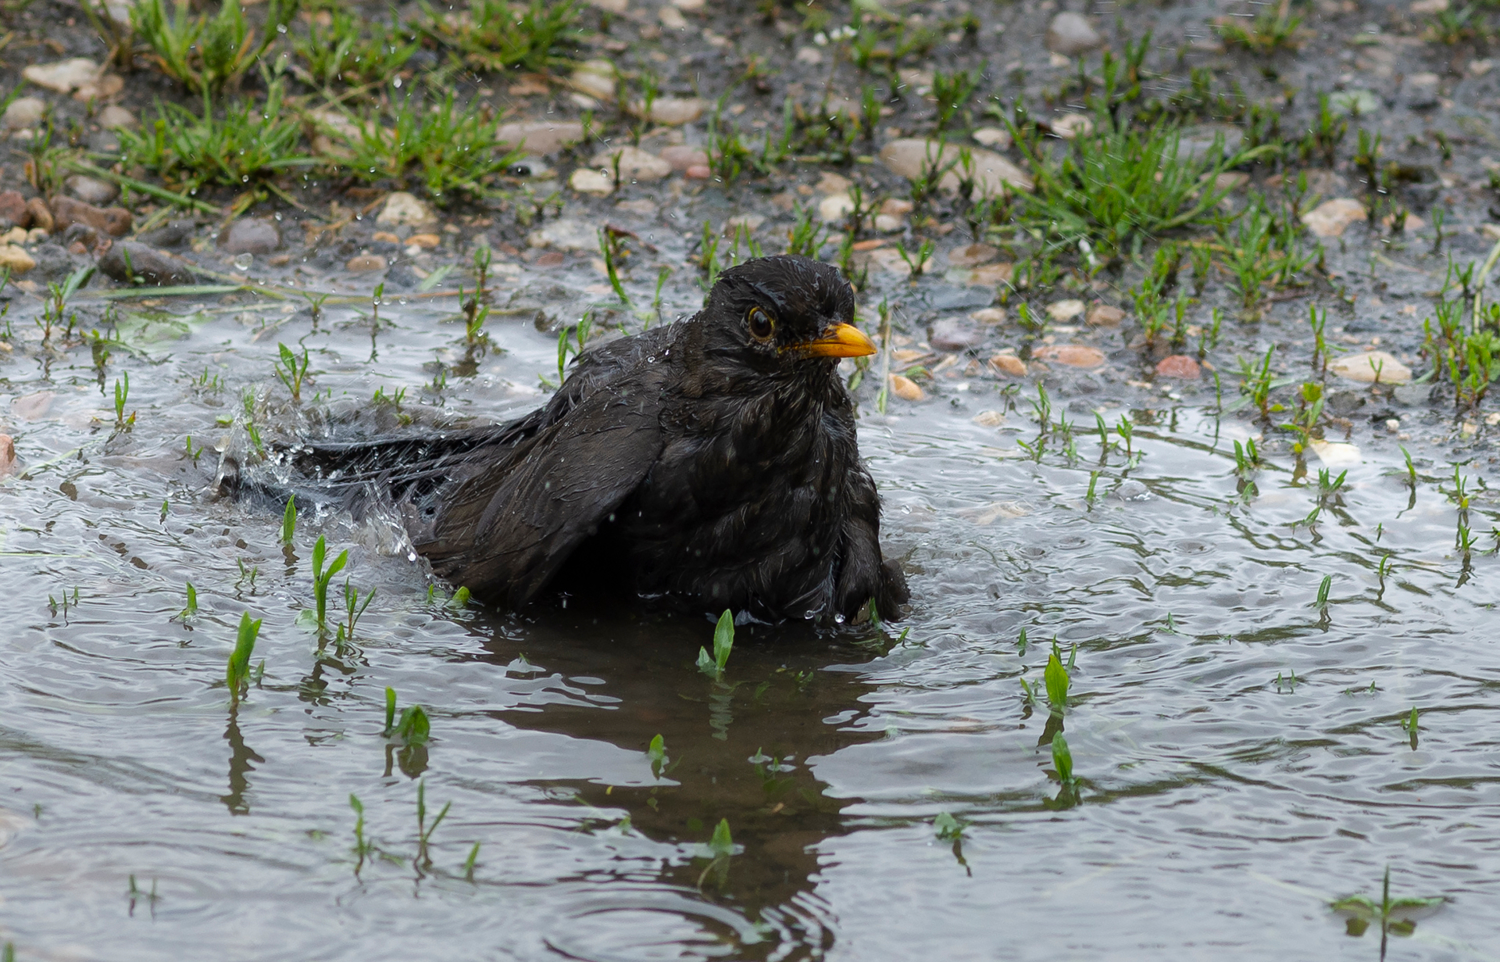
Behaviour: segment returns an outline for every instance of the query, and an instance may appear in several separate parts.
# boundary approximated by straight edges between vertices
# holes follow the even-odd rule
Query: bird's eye
[[[750,309],[747,320],[748,328],[751,336],[760,341],[768,341],[774,333],[775,322],[768,312],[757,306]]]

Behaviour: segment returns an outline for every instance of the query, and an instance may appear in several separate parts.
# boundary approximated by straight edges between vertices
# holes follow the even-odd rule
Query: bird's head
[[[711,291],[704,317],[708,342],[715,353],[734,354],[761,370],[815,367],[828,369],[841,358],[876,354],[875,344],[853,325],[855,303],[852,289],[835,267],[800,256],[780,255],[751,260],[722,271]]]

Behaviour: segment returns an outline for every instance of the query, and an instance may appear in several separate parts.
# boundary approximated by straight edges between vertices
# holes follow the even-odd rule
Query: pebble
[[[529,154],[545,156],[555,153],[567,146],[582,141],[584,134],[583,127],[580,121],[565,121],[528,120],[505,123],[496,130],[495,139],[497,143],[523,150]]]
[[[692,180],[708,180],[712,175],[711,168],[706,164],[689,166],[684,172],[684,178]]]
[[[81,223],[107,234],[118,237],[128,233],[132,224],[132,216],[129,211],[119,207],[102,208],[75,198],[60,195],[53,197],[50,206],[54,226],[48,229],[50,233],[62,232],[75,223]]]
[[[1061,139],[1071,140],[1080,135],[1087,135],[1093,131],[1093,120],[1082,114],[1064,114],[1053,120],[1051,124],[1052,132]]]
[[[959,267],[973,267],[995,261],[999,255],[998,249],[990,245],[979,243],[972,243],[952,250],[948,254],[948,260],[951,265]]]
[[[891,216],[905,218],[913,211],[914,205],[911,201],[897,198],[888,198],[880,204],[879,212]]]
[[[408,192],[398,191],[388,195],[383,208],[376,218],[376,223],[389,226],[422,226],[436,223],[437,217],[425,203]]]
[[[27,202],[18,191],[11,190],[0,192],[0,225],[6,226],[25,227],[29,225],[31,219],[27,209]]]
[[[973,311],[970,315],[971,319],[982,324],[998,326],[1004,324],[1008,317],[1006,309],[998,307],[989,307]]]
[[[655,123],[667,126],[680,126],[694,122],[701,118],[706,111],[706,102],[701,98],[660,97],[653,101],[647,119]],[[640,116],[642,104],[632,104],[630,112],[636,116]]]
[[[1051,361],[1068,366],[1082,368],[1097,368],[1105,363],[1105,355],[1098,349],[1087,345],[1064,344],[1045,346],[1037,350],[1034,356],[1039,359]]]
[[[589,5],[608,13],[615,14],[624,14],[628,8],[628,0],[588,0]]]
[[[32,227],[51,233],[55,226],[55,219],[51,210],[43,199],[39,197],[33,197],[26,202],[26,210],[30,214]]]
[[[367,273],[383,271],[387,268],[387,262],[384,256],[377,254],[359,254],[349,259],[345,266],[350,273]]]
[[[1412,370],[1386,351],[1369,351],[1342,356],[1328,363],[1328,371],[1340,377],[1362,383],[1404,384],[1408,383],[1412,376]]]
[[[11,403],[10,408],[12,414],[19,419],[29,422],[39,420],[47,414],[56,396],[55,392],[43,390],[15,398]]]
[[[821,64],[823,57],[822,53],[816,47],[808,46],[803,46],[797,50],[794,59],[799,63],[810,65],[816,65]]]
[[[742,230],[752,233],[764,223],[767,218],[758,214],[741,214],[726,219],[722,228],[723,236],[731,238]]]
[[[882,213],[878,213],[874,219],[874,227],[876,231],[883,233],[898,233],[905,229],[905,218],[898,217]]]
[[[1097,48],[1103,45],[1103,39],[1086,18],[1078,13],[1064,11],[1056,15],[1051,22],[1046,32],[1045,43],[1048,50],[1067,56],[1076,56]]]
[[[1361,460],[1360,450],[1356,445],[1348,443],[1313,440],[1310,445],[1316,456],[1329,468],[1347,467],[1358,465]]]
[[[1012,136],[1008,131],[997,127],[982,127],[975,130],[972,135],[973,140],[983,146],[999,150],[1004,150],[1010,148],[1012,141]]]
[[[940,351],[953,352],[963,351],[979,346],[986,339],[981,331],[956,319],[944,318],[935,322],[930,333],[929,342],[933,348]]]
[[[0,268],[8,268],[11,275],[18,275],[26,273],[36,266],[35,260],[23,248],[9,244],[0,247]]]
[[[129,110],[119,105],[111,104],[103,108],[98,115],[97,119],[99,124],[103,129],[110,130],[133,128],[138,125],[138,118]]]
[[[573,172],[569,179],[569,185],[575,192],[599,196],[607,196],[613,192],[613,177],[600,171],[584,168],[579,168]]]
[[[1187,355],[1171,355],[1158,362],[1155,369],[1157,376],[1182,380],[1197,380],[1201,375],[1200,365],[1195,359]]]
[[[923,400],[925,396],[925,391],[911,379],[899,374],[891,374],[890,379],[890,387],[891,393],[904,400],[914,402]]]
[[[64,187],[72,196],[89,204],[103,206],[111,203],[120,195],[120,190],[114,183],[85,175],[77,174],[68,177],[64,182]]]
[[[13,438],[8,435],[0,434],[0,474],[8,474],[12,470],[15,460],[15,447]]]
[[[227,252],[233,254],[269,255],[281,246],[281,234],[274,221],[268,218],[240,218],[231,223],[219,238],[219,246]]]
[[[1327,238],[1342,236],[1347,227],[1354,222],[1367,220],[1368,214],[1363,204],[1352,198],[1336,198],[1324,202],[1313,209],[1303,214],[1301,220],[1315,236]]]
[[[1408,8],[1413,14],[1424,15],[1441,13],[1449,9],[1449,0],[1415,0]]]
[[[1144,483],[1133,479],[1125,481],[1113,492],[1113,496],[1123,501],[1142,501],[1149,500],[1152,496],[1150,490]]]
[[[12,130],[27,129],[39,125],[45,113],[46,103],[39,98],[27,96],[15,99],[7,106],[3,118],[3,126]]]
[[[681,11],[672,6],[666,6],[659,11],[659,19],[663,27],[669,30],[679,31],[688,29],[688,23]]]
[[[641,182],[653,182],[667,177],[672,171],[671,165],[660,157],[634,146],[626,145],[597,153],[591,160],[591,165],[605,172],[613,180],[617,157],[619,176],[622,183]]]
[[[68,60],[29,66],[24,69],[22,73],[25,79],[41,87],[65,94],[95,82],[99,77],[101,70],[100,66],[87,58],[74,58]]]
[[[664,148],[658,156],[669,165],[673,171],[684,172],[695,166],[707,166],[709,159],[707,153],[701,148],[683,145],[672,145]]]
[[[699,11],[704,8],[706,0],[671,0],[672,6],[684,11]]]
[[[527,238],[528,246],[536,248],[550,247],[557,250],[592,251],[598,249],[598,238],[594,226],[574,218],[560,218],[545,224],[539,229],[530,233]]]
[[[113,279],[122,283],[135,283],[139,281],[152,286],[170,286],[189,285],[195,283],[195,276],[189,265],[168,254],[134,241],[122,241],[113,245],[98,261],[99,269]],[[127,254],[129,261],[128,269],[126,262]]]
[[[855,204],[853,200],[847,193],[830,195],[822,198],[818,205],[819,216],[822,223],[827,224],[839,222],[846,218],[855,208]]]
[[[847,178],[839,174],[829,171],[822,171],[818,181],[813,187],[814,192],[825,195],[845,194],[849,192],[853,183]]]
[[[1065,322],[1084,314],[1086,306],[1082,300],[1072,299],[1064,299],[1049,304],[1046,310],[1049,316],[1054,322],[1061,323]]]
[[[616,69],[614,64],[607,60],[589,60],[579,65],[569,77],[568,83],[574,90],[602,101],[613,101],[615,97],[616,83],[615,84]]]
[[[413,234],[407,241],[408,246],[413,246],[425,250],[429,250],[437,248],[442,241],[438,235],[430,233]]]
[[[1088,311],[1085,318],[1087,325],[1098,327],[1116,327],[1122,322],[1126,315],[1122,309],[1114,306],[1100,303],[1093,305]]]
[[[942,166],[958,158],[960,148],[952,143],[939,147],[938,142],[915,138],[900,138],[889,142],[879,153],[880,160],[892,171],[909,179],[917,179],[932,163],[929,156]],[[1032,179],[1018,167],[997,153],[981,148],[969,150],[973,166],[972,173],[975,193],[980,196],[1000,194],[1012,189],[1030,192],[1033,188]],[[940,178],[939,187],[950,194],[958,192],[960,179],[955,170],[949,170]]]
[[[1012,354],[997,354],[989,359],[989,365],[998,373],[1013,377],[1021,377],[1027,375],[1027,366],[1020,358]]]

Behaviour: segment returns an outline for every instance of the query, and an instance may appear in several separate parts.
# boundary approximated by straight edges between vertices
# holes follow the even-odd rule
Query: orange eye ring
[[[750,309],[747,316],[747,327],[751,337],[760,342],[767,342],[774,336],[775,328],[775,320],[769,313],[759,306],[755,306]]]

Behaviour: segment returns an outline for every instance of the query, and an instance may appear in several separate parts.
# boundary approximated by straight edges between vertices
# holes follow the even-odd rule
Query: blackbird
[[[899,565],[883,558],[878,538],[880,502],[873,479],[859,458],[852,402],[835,369],[840,358],[873,354],[876,346],[853,325],[854,293],[835,268],[800,256],[774,256],[749,261],[721,272],[702,310],[691,318],[585,350],[549,404],[511,423],[450,433],[347,443],[302,443],[275,456],[302,479],[287,486],[299,497],[357,506],[386,499],[400,510],[415,551],[428,558],[437,574],[507,608],[520,608],[550,586],[577,591],[623,589],[645,597],[665,596],[716,611],[729,608],[763,619],[852,620],[872,601],[881,619],[896,619],[909,594]]]

